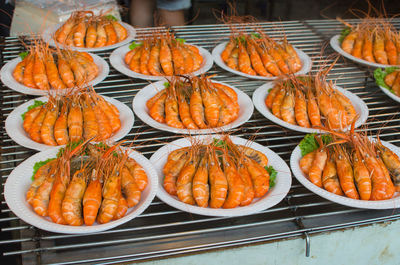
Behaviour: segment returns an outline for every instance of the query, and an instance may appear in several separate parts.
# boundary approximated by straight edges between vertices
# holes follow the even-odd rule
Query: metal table
[[[24,264],[110,264],[178,255],[287,238],[304,237],[307,245],[306,252],[309,252],[309,234],[363,225],[400,219],[400,210],[365,210],[342,206],[323,199],[307,190],[294,179],[290,192],[282,202],[270,209],[249,216],[229,218],[199,216],[177,210],[165,204],[156,198],[144,213],[130,222],[111,230],[91,235],[67,235],[51,233],[37,229],[23,222],[8,209],[2,193],[0,219],[0,243],[1,259],[10,262],[20,262]],[[329,79],[337,80],[337,84],[355,93],[367,103],[370,113],[367,130],[375,134],[379,132],[383,140],[399,145],[399,137],[400,105],[383,94],[375,84],[370,71],[351,62],[340,59],[330,73]],[[283,29],[289,41],[312,57],[314,63],[313,70],[318,69],[318,63],[333,51],[327,44],[330,37],[340,32],[342,26],[339,22],[330,20],[285,21],[278,24],[266,23],[258,24],[272,36],[278,36],[272,30]],[[233,134],[255,141],[270,148],[276,152],[287,162],[292,151],[304,135],[300,133],[287,130],[272,123],[255,110],[250,120]],[[16,166],[35,152],[17,145],[9,138],[4,129],[4,120],[13,109],[33,97],[19,94],[2,85],[0,94],[1,114],[1,180],[3,185],[8,175]],[[98,93],[116,98],[129,106],[138,90],[145,86],[148,82],[127,77],[111,68],[110,75],[96,87]],[[192,26],[174,27],[177,36],[210,50],[219,43],[228,39],[231,30],[225,25]],[[180,138],[181,136],[153,129],[138,119],[126,139],[134,141],[140,151],[148,157],[165,143]],[[235,86],[251,96],[253,92],[262,82],[235,76],[214,66],[208,74],[217,74],[216,80],[223,81]],[[24,49],[17,38],[6,38],[0,43],[2,64],[15,57]],[[96,53],[107,60],[110,52]],[[394,20],[395,26],[400,27],[400,20]],[[245,28],[251,31],[254,25],[246,25]],[[142,29],[141,34],[151,29]],[[324,48],[323,56],[320,49]]]

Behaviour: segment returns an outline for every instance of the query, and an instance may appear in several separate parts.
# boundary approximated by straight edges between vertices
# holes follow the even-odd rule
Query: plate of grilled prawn
[[[285,39],[279,43],[270,38],[265,34],[263,32],[250,34],[236,34],[232,36],[229,41],[218,44],[212,51],[213,58],[216,64],[222,68],[232,73],[253,79],[268,80],[273,80],[282,75],[288,74],[303,75],[307,73],[311,70],[312,62],[309,56],[300,50],[294,47]]]
[[[0,77],[3,83],[8,87],[18,92],[31,95],[44,95],[51,91],[57,91],[57,93],[65,93],[83,85],[96,85],[106,78],[109,72],[109,67],[105,60],[98,56],[90,53],[67,50],[54,50],[39,42],[38,44],[29,47],[27,53],[24,58],[18,57],[6,63],[2,68],[0,72]]]
[[[174,34],[164,33],[154,33],[153,35],[146,38],[137,43],[133,43],[119,48],[112,52],[110,56],[110,62],[112,66],[120,72],[130,77],[148,80],[162,80],[166,77],[188,74],[196,76],[207,72],[213,66],[213,60],[211,54],[203,48],[192,44],[185,43],[183,39],[175,38]]]
[[[43,39],[53,47],[67,47],[74,50],[83,51],[100,51],[114,49],[128,43],[133,40],[136,34],[136,30],[130,25],[121,21],[117,21],[115,17],[108,15],[94,15],[92,11],[77,11],[72,13],[70,17],[66,22],[54,25],[46,29],[42,34]]]
[[[61,95],[48,97],[42,97],[31,100],[19,106],[10,113],[5,122],[5,129],[9,136],[17,143],[25,147],[37,150],[42,151],[55,146],[62,145],[81,140],[92,139],[99,142],[103,141],[110,142],[118,140],[124,137],[132,128],[134,121],[134,115],[128,106],[114,99],[96,94],[93,90],[84,92],[65,96]]]
[[[291,76],[289,78],[267,83],[258,88],[253,94],[253,102],[257,110],[267,118],[273,122],[289,129],[306,133],[319,132],[322,128],[327,127],[337,130],[345,130],[349,129],[352,122],[356,119],[355,127],[361,126],[367,120],[369,111],[365,103],[359,97],[348,91],[327,81],[319,75],[314,76]]]
[[[351,132],[341,133],[333,132],[321,135],[310,134],[305,137],[292,153],[290,160],[290,165],[294,175],[306,188],[324,198],[343,205],[359,208],[376,209],[391,209],[400,207],[400,151],[399,147],[375,138],[369,137],[364,133]]]
[[[345,24],[350,27],[344,29],[340,35],[336,35],[331,38],[330,43],[333,49],[345,57],[351,60],[364,65],[376,68],[381,67],[385,68],[392,66],[400,66],[400,39],[398,30],[389,22],[382,19],[367,18],[357,25],[353,25]]]
[[[173,207],[191,213],[210,216],[242,216],[262,211],[279,203],[289,191],[291,183],[291,173],[285,162],[275,153],[268,148],[239,137],[224,135],[199,135],[174,141],[162,147],[153,154],[150,160],[159,175],[159,181],[157,195],[161,200]]]
[[[388,96],[394,100],[400,103],[400,68],[398,67],[392,67],[388,68],[382,69],[379,68],[374,71],[374,76],[377,84],[382,91]]]
[[[8,177],[4,189],[5,200],[12,212],[27,223],[44,230],[60,233],[73,234],[87,234],[107,230],[127,222],[139,215],[149,206],[156,193],[158,177],[151,163],[142,155],[134,150],[116,145],[92,144],[80,143],[43,151],[28,158],[14,169]]]
[[[172,78],[166,82],[160,81],[150,84],[139,91],[133,100],[133,109],[138,117],[150,126],[158,129],[175,133],[186,134],[202,134],[218,132],[228,130],[239,126],[244,123],[251,117],[254,108],[250,98],[243,92],[227,84],[215,81],[206,76],[199,77]]]

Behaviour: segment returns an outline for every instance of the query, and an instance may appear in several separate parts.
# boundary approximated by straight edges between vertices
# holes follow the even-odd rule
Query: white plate
[[[129,43],[130,42],[135,38],[136,34],[136,30],[130,25],[126,23],[119,21],[118,22],[128,31],[128,35],[126,39],[122,41],[115,44],[102,47],[94,48],[80,48],[72,46],[67,47],[72,50],[83,51],[87,52],[94,51],[103,51],[117,48],[118,47],[122,46]],[[55,25],[48,28],[42,33],[42,37],[44,41],[52,45],[50,46],[63,48],[63,45],[54,41],[53,36],[56,31],[63,23],[62,23]]]
[[[397,65],[388,65],[377,63],[368,62],[368,61],[358,58],[346,52],[341,48],[341,44],[339,41],[340,35],[336,35],[331,38],[330,43],[331,47],[337,52],[348,59],[349,59],[355,62],[369,67],[380,68],[384,68],[396,66]]]
[[[228,42],[224,42],[219,44],[213,49],[212,54],[214,60],[216,64],[225,70],[235,74],[238,75],[250,78],[250,79],[269,80],[274,80],[278,78],[280,76],[276,77],[267,77],[256,75],[252,75],[246,74],[240,71],[235,70],[226,65],[224,61],[222,60],[221,55],[221,54],[225,48],[225,47]],[[296,71],[295,75],[303,75],[307,73],[311,70],[312,64],[311,58],[306,54],[302,51],[296,48],[294,48],[299,56],[301,60],[303,65],[301,69],[297,72]]]
[[[3,66],[0,72],[0,77],[3,84],[11,89],[24,94],[33,95],[46,95],[49,91],[39,89],[31,88],[24,85],[16,81],[13,76],[13,72],[16,66],[21,60],[20,56],[10,61]],[[92,56],[94,63],[98,66],[99,73],[97,77],[88,83],[88,85],[94,86],[104,80],[108,75],[109,71],[109,67],[106,61],[102,58],[94,54],[89,54]],[[59,93],[64,93],[72,89],[53,90]]]
[[[400,103],[400,97],[393,93],[388,89],[381,86],[378,87],[388,96],[394,100]]]
[[[129,46],[130,45],[126,45],[115,50],[111,53],[110,58],[110,62],[113,67],[118,71],[127,76],[147,80],[162,80],[166,77],[162,76],[158,76],[146,75],[132,71],[125,62],[124,58],[125,58],[126,53],[130,51]],[[211,68],[213,64],[213,60],[211,55],[208,51],[201,47],[195,45],[189,44],[198,48],[201,55],[202,55],[203,59],[200,69],[190,74],[196,76],[207,72]]]
[[[298,181],[309,190],[326,199],[340,204],[352,207],[360,208],[373,209],[385,209],[400,208],[400,200],[399,193],[395,193],[395,198],[387,200],[377,201],[369,201],[352,199],[344,196],[340,196],[333,193],[329,192],[324,189],[318,187],[309,181],[300,168],[299,163],[301,157],[301,151],[298,145],[291,154],[290,163],[291,170]],[[399,156],[400,156],[400,151],[399,147],[393,145],[387,142],[381,141],[383,145],[388,148]]]
[[[26,193],[29,188],[32,181],[31,177],[33,173],[33,167],[36,162],[56,157],[59,148],[51,149],[38,153],[28,158],[14,169],[8,177],[5,184],[4,193],[6,202],[11,211],[25,222],[41,229],[52,232],[71,234],[85,234],[98,232],[110,229],[127,222],[131,220],[140,214],[148,207],[155,196],[158,185],[158,179],[157,172],[147,158],[137,152],[132,150],[129,156],[137,161],[144,169],[148,178],[148,185],[142,193],[140,202],[135,207],[129,208],[127,213],[123,218],[104,224],[99,224],[96,222],[91,226],[73,226],[57,224],[52,222],[49,217],[42,217],[36,214],[26,200]]]
[[[10,138],[20,145],[22,146],[40,151],[46,150],[54,147],[39,143],[33,141],[25,131],[23,127],[23,121],[21,115],[26,112],[28,107],[34,104],[34,101],[37,100],[47,102],[48,98],[46,97],[39,97],[31,100],[19,106],[12,111],[7,118],[5,122],[5,127],[6,131]],[[111,142],[116,141],[122,138],[128,134],[132,127],[134,123],[134,117],[133,113],[128,106],[115,99],[104,96],[102,96],[105,100],[111,103],[118,108],[120,113],[121,127],[118,132],[104,142]]]
[[[167,160],[168,154],[174,150],[191,145],[190,141],[185,138],[174,141],[162,147],[154,153],[150,159],[158,174],[159,180],[158,185],[157,197],[169,205],[183,211],[189,212],[195,214],[210,216],[243,216],[255,213],[272,207],[280,202],[290,190],[292,178],[289,167],[287,165],[277,154],[268,148],[254,142],[241,138],[233,136],[230,136],[233,143],[248,146],[265,154],[268,158],[268,165],[273,167],[278,173],[276,179],[276,185],[273,187],[261,198],[254,199],[250,205],[242,207],[238,207],[233,209],[214,209],[209,207],[205,208],[194,206],[181,202],[176,196],[172,196],[165,191],[163,185],[164,176],[163,175],[162,170]],[[193,137],[200,140],[211,141],[214,138],[220,138],[220,135],[200,135]]]
[[[159,81],[148,85],[140,90],[134,98],[133,101],[133,109],[135,113],[140,119],[151,127],[165,131],[181,134],[207,134],[230,130],[230,129],[235,128],[243,124],[249,120],[253,112],[254,108],[251,100],[245,93],[234,87],[228,85],[224,83],[212,80],[212,82],[219,83],[231,87],[237,93],[239,106],[240,107],[238,119],[225,126],[208,129],[200,129],[196,130],[182,129],[171,127],[166,124],[157,122],[149,115],[147,107],[146,102],[160,91],[165,88],[164,85],[165,81]]]
[[[253,102],[257,110],[265,117],[275,123],[292,130],[301,132],[310,133],[320,132],[322,130],[311,128],[307,128],[296,125],[291,124],[284,121],[276,117],[269,109],[265,104],[265,99],[269,93],[268,90],[274,87],[274,82],[268,82],[257,89],[253,94]],[[369,112],[367,105],[365,104],[363,100],[354,94],[340,87],[336,86],[334,87],[346,96],[352,103],[359,117],[355,124],[355,127],[358,127],[365,123],[368,118]],[[347,129],[351,128],[349,126]]]

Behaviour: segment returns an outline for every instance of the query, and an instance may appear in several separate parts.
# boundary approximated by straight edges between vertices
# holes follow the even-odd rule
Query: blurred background
[[[356,16],[350,12],[350,9],[368,12],[369,2],[365,0],[339,0],[335,1],[329,0],[245,0],[243,1],[236,1],[235,7],[238,15],[250,15],[259,20],[265,21],[294,20],[319,19],[329,18],[334,19],[338,16],[342,18],[356,18]],[[189,16],[193,16],[197,12],[199,12],[199,16],[192,24],[213,24],[218,22],[214,16],[210,13],[210,8],[223,10],[228,14],[232,13],[228,1],[210,0],[192,0],[192,7],[189,11]],[[389,16],[400,15],[400,0],[395,0],[375,1],[371,0],[370,3],[378,9],[382,10],[382,3]],[[360,16],[362,12],[358,12]]]
[[[348,18],[364,17],[363,12],[367,13],[370,4],[382,12],[385,8],[388,17],[400,15],[400,0],[384,0],[338,0],[334,1],[328,0],[239,0],[235,1],[217,0],[191,0],[191,7],[185,10],[185,21],[189,24],[217,24],[222,22],[215,16],[222,11],[226,14],[235,14],[239,16],[251,16],[260,21],[273,21],[317,19],[325,19],[329,18],[334,19],[337,17]],[[38,28],[43,28],[52,23],[57,23],[67,17],[66,13],[59,14],[60,5],[68,3],[77,8],[81,8],[89,6],[95,3],[98,5],[102,2],[107,3],[106,7],[109,8],[110,6],[119,7],[119,11],[123,21],[130,22],[129,15],[130,0],[103,0],[97,1],[85,0],[81,1],[69,0],[52,1],[48,0],[1,0],[0,3],[0,36],[9,36],[11,27],[15,28],[11,31],[11,35],[18,35],[22,32],[34,32]],[[48,25],[43,25],[48,21]]]
[[[219,14],[222,10],[226,14],[235,14],[239,16],[251,16],[260,21],[300,20],[313,19],[324,19],[329,18],[334,19],[338,16],[342,18],[356,18],[357,16],[363,16],[361,12],[368,12],[370,4],[375,7],[380,11],[386,10],[388,16],[400,15],[400,0],[338,0],[334,1],[330,0],[239,0],[235,1],[217,0],[191,0],[191,7],[186,12],[186,20],[191,24],[199,25],[200,24],[217,24],[222,22],[215,15],[215,13]],[[122,15],[127,22],[128,20],[128,15],[123,10]],[[127,0],[119,3],[123,6],[129,7]],[[357,14],[353,14],[352,10],[357,11]],[[122,8],[126,11],[128,9]]]

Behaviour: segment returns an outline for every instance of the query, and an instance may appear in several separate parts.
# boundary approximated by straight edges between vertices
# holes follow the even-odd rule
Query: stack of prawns
[[[239,206],[246,206],[252,203],[254,199],[263,197],[268,191],[270,187],[270,175],[266,168],[268,164],[268,158],[262,153],[247,146],[234,144],[226,134],[219,140],[214,139],[214,143],[206,144],[193,142],[191,146],[174,150],[169,155],[166,163],[163,168],[164,179],[163,186],[168,193],[173,196],[177,196],[180,201],[192,205],[196,205],[200,207],[223,208],[235,208]]]
[[[40,40],[35,40],[33,45],[27,47],[28,52],[21,62],[18,63],[13,71],[13,76],[16,81],[28,87],[42,90],[57,89],[63,89],[81,86],[85,83],[91,81],[97,77],[99,73],[99,70],[91,55],[85,52],[72,51],[67,49],[62,50],[50,48]]]
[[[128,151],[120,148],[118,144],[111,146],[100,144],[95,145],[84,142],[75,147],[69,145],[62,149],[56,158],[47,162],[35,173],[33,182],[26,194],[26,200],[37,214],[44,217],[48,216],[54,223],[74,226],[87,225],[93,225],[96,220],[99,225],[124,217],[129,209],[140,203],[141,193],[146,187],[148,183],[148,179],[143,167],[128,155]]]
[[[281,42],[277,42],[265,34],[261,31],[258,32],[252,34],[238,33],[234,33],[221,54],[221,58],[227,66],[235,70],[251,75],[257,75],[267,77],[279,76],[281,75],[298,72],[302,67],[302,62],[297,52],[285,37]]]
[[[175,128],[198,129],[214,128],[226,125],[236,120],[239,114],[240,106],[239,108],[237,93],[230,87],[216,82],[212,82],[209,77],[205,76],[199,77],[185,77],[181,79],[177,77],[171,79],[166,85],[167,87],[159,92],[147,101],[146,105],[149,111],[149,115],[158,122],[163,123]]]
[[[297,76],[291,75],[277,81],[265,99],[266,106],[271,110],[272,114],[282,120],[291,124],[307,128],[316,127],[325,127],[342,130],[348,127],[357,115],[357,113],[350,99],[348,98],[336,88],[332,81],[328,82],[326,79],[328,73],[334,65],[334,63],[325,69],[323,68],[314,75],[310,74],[306,76]]]
[[[61,27],[56,30],[53,37],[55,41],[62,45],[71,46],[82,48],[97,48],[112,45],[122,41],[128,37],[128,30],[123,26],[113,17],[109,15],[105,15],[101,14],[97,16],[91,11],[77,11],[72,13],[70,17]]]
[[[53,96],[49,95],[49,100],[31,108],[23,115],[23,127],[25,131],[32,140],[36,142],[52,146],[68,144],[70,142],[76,142],[82,140],[94,139],[97,141],[103,141],[108,139],[117,133],[121,127],[121,123],[119,110],[112,104],[96,93],[93,88],[91,90],[83,89],[76,91],[71,94]]]
[[[392,24],[386,20],[374,18],[364,18],[361,23],[355,26],[345,23],[350,27],[342,32],[342,39],[341,46],[346,53],[369,62],[387,65],[400,65],[400,32],[396,30]]]
[[[132,71],[145,75],[160,76],[170,76],[191,73],[200,69],[204,60],[198,48],[192,45],[186,44],[183,39],[179,39],[175,38],[174,34],[154,32],[151,36],[148,36],[139,43],[135,43],[131,44],[131,50],[125,54],[124,61]]]
[[[316,136],[308,135],[308,137],[315,137],[319,144],[317,149],[305,154],[301,159],[299,163],[300,167],[303,172],[313,184],[335,194],[348,197],[352,199],[371,200],[384,200],[391,199],[394,195],[396,191],[400,193],[400,159],[393,151],[381,143],[380,139],[373,140],[365,134],[352,131],[345,133],[330,131],[329,135],[333,142],[329,143],[320,136]]]

